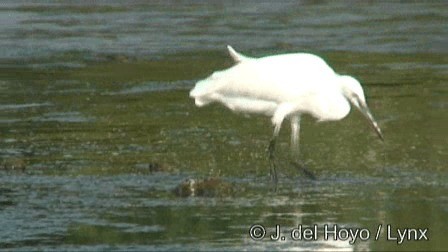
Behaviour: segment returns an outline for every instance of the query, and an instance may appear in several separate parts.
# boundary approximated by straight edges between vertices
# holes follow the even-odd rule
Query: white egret
[[[207,78],[197,82],[195,86],[190,92],[190,97],[195,98],[195,104],[200,107],[213,102],[221,103],[233,111],[247,113],[264,114],[271,117],[274,128],[273,135],[268,148],[271,167],[271,176],[277,185],[277,178],[274,157],[275,142],[285,117],[291,121],[291,144],[294,150],[298,151],[299,142],[300,120],[302,114],[310,114],[319,121],[331,121],[343,119],[350,112],[350,102],[367,118],[382,141],[382,134],[367,105],[363,90],[359,82],[351,76],[337,74],[325,61],[316,55],[305,53],[297,53],[276,55],[259,58],[247,57],[235,51],[231,46],[227,46],[230,54],[236,64],[228,69],[217,71]]]

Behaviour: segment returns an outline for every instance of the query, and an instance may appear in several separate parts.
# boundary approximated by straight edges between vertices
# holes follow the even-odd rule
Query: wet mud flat
[[[446,136],[447,106],[448,56],[444,46],[446,7],[435,3],[397,4],[400,8],[391,8],[378,4],[341,8],[340,4],[331,2],[297,6],[263,5],[255,11],[249,3],[236,6],[225,3],[226,15],[222,14],[223,5],[180,4],[173,7],[153,3],[123,6],[118,3],[104,4],[88,7],[76,4],[8,3],[0,8],[2,42],[0,73],[0,248],[15,250],[238,250],[250,248],[254,250],[442,250],[448,246],[445,240],[448,207],[446,154],[448,144]],[[356,76],[364,87],[369,105],[384,133],[385,143],[378,141],[360,114],[353,110],[345,120],[332,123],[315,123],[311,117],[303,118],[300,159],[317,178],[310,180],[289,163],[289,129],[282,130],[278,142],[278,191],[272,191],[266,150],[272,131],[268,117],[235,114],[220,106],[197,109],[187,94],[196,81],[233,64],[224,47],[228,44],[248,55],[255,57],[294,51],[313,52],[322,57],[339,72]],[[347,239],[323,239],[324,226],[334,224],[344,230],[368,230],[370,238],[352,243]],[[387,237],[387,225],[391,225],[391,237],[398,237],[398,230],[427,229],[429,241],[406,239],[401,243]],[[317,227],[317,239],[312,241],[294,240],[290,233],[301,225],[303,229]],[[255,225],[262,226],[267,235],[259,240],[252,238],[249,230]],[[281,240],[270,239],[279,226]],[[383,227],[378,239],[374,240],[379,224]],[[258,38],[256,46],[247,36]],[[158,25],[149,25],[148,20],[156,20]]]

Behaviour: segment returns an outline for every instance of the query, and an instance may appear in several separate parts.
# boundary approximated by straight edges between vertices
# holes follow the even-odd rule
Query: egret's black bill
[[[384,138],[380,128],[379,127],[372,114],[367,106],[368,105],[362,105],[360,108],[360,110],[362,113],[368,120],[370,124],[375,131],[379,138],[383,141],[384,141]]]

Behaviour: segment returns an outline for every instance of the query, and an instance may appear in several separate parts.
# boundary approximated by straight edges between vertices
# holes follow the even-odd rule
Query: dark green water
[[[448,36],[446,27],[448,8],[445,2],[352,4],[348,2],[290,3],[197,3],[187,2],[126,4],[107,2],[95,5],[33,2],[0,4],[0,214],[0,248],[26,250],[369,250],[447,250],[448,244],[446,238],[448,220],[447,115],[448,49],[445,42]],[[289,164],[289,128],[283,127],[278,148],[280,183],[277,193],[272,192],[266,149],[272,130],[269,117],[234,114],[218,104],[198,109],[187,95],[197,80],[232,64],[224,48],[228,44],[249,55],[258,56],[288,52],[304,51],[319,54],[338,72],[356,76],[363,84],[369,105],[385,135],[385,143],[380,142],[360,114],[354,110],[342,122],[316,123],[310,116],[303,119],[300,158],[317,176],[316,180],[308,179]],[[212,177],[221,183],[213,193],[182,198],[173,191],[186,179],[199,181]],[[325,240],[323,234],[326,225],[367,230],[370,238],[354,242]],[[428,241],[387,240],[387,225],[391,225],[390,238],[398,237],[397,229],[427,230]],[[300,225],[310,227],[317,225],[319,232],[317,241],[294,241],[289,233]],[[264,226],[268,235],[261,241],[253,241],[248,232],[254,223]],[[285,241],[271,241],[270,236],[278,224]],[[382,228],[378,241],[374,238],[380,224]]]

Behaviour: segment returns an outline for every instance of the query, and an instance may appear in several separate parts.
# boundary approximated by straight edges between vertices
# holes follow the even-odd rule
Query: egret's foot
[[[316,180],[316,175],[315,177],[314,173],[309,170],[308,169],[303,162],[297,161],[291,161],[291,164],[297,168],[300,171],[308,177],[309,179]]]

